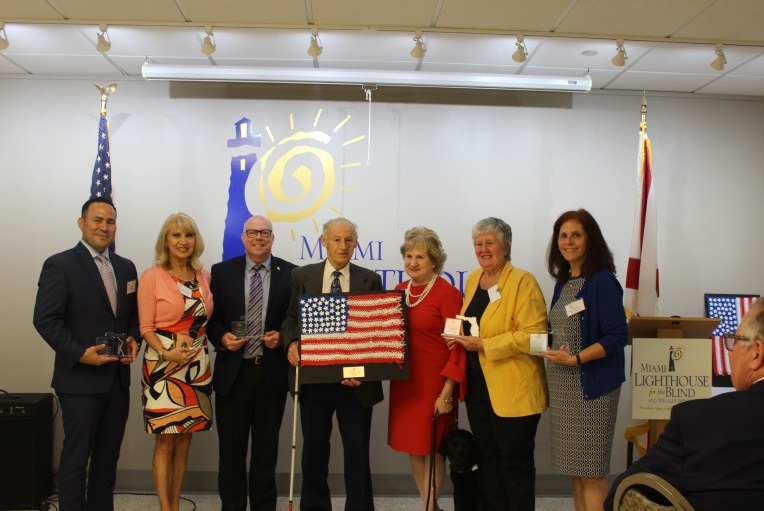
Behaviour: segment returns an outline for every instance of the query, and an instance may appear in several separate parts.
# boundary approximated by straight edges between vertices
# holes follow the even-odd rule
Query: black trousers
[[[473,397],[466,405],[470,426],[477,439],[481,453],[480,471],[486,496],[492,511],[531,511],[535,509],[535,461],[534,456],[536,431],[541,414],[518,417],[506,418],[497,416],[493,411],[487,392],[485,396]]]
[[[246,511],[248,499],[252,511],[275,511],[277,497],[275,474],[278,452],[278,440],[286,399],[286,392],[274,393],[267,388],[265,367],[242,360],[232,391],[229,396],[216,395],[216,412],[219,447],[219,462],[218,485],[223,511]],[[250,455],[249,472],[247,477],[247,455],[248,451]]]
[[[344,462],[344,476],[346,495],[345,511],[373,511],[374,507],[369,457],[369,447],[372,413],[372,407],[364,407],[360,404],[353,388],[338,383],[306,384],[301,386],[300,395],[300,410],[303,439],[302,470],[303,479],[300,500],[300,511],[331,511],[330,493],[327,481],[330,452],[330,438],[332,430],[332,418],[335,412],[343,444]]]
[[[129,410],[129,388],[123,387],[119,381],[119,372],[115,369],[115,378],[109,391],[102,394],[70,394],[57,392],[62,414],[64,440],[59,463],[58,483],[59,503],[60,511],[110,511],[114,510],[113,493],[116,477],[117,464]]]

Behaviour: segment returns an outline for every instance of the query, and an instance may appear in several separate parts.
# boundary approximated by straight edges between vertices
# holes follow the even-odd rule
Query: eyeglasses
[[[269,239],[272,235],[272,229],[255,230],[257,229],[249,229],[245,231],[246,237],[253,238],[259,236],[264,239]]]
[[[736,342],[739,341],[747,341],[745,342],[751,341],[751,337],[739,335],[732,333],[726,333],[722,335],[724,342],[725,347],[728,351],[732,351]]]

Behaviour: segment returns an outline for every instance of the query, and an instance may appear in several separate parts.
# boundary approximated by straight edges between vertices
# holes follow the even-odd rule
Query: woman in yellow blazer
[[[548,406],[543,360],[529,353],[530,332],[547,330],[546,304],[538,284],[530,273],[513,267],[509,261],[512,235],[510,226],[501,220],[492,217],[481,220],[473,227],[472,235],[475,252],[480,268],[471,273],[466,283],[462,315],[476,318],[480,329],[477,334],[465,323],[464,335],[455,338],[468,352],[466,407],[471,428],[479,443],[481,454],[480,472],[491,510],[533,510],[535,505],[535,485],[534,440],[540,415]]]

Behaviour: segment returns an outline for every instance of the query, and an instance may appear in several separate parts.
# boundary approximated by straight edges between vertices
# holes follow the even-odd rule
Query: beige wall
[[[343,101],[327,96],[313,100],[253,99],[254,94],[124,80],[109,105],[116,204],[119,209],[117,250],[134,261],[140,272],[151,264],[152,244],[166,214],[183,209],[198,221],[208,247],[203,259],[208,266],[220,260],[228,188],[229,160],[236,152],[224,144],[234,133],[233,123],[244,115],[253,120],[255,132],[264,134],[259,156],[272,146],[263,127],[269,126],[277,139],[290,133],[290,113],[297,129],[310,129],[319,107],[324,110],[318,128],[334,136],[329,147],[337,160],[338,184],[356,191],[336,191],[314,217],[318,225],[335,214],[328,205],[359,222],[362,240],[383,241],[382,260],[358,261],[371,269],[402,269],[397,248],[405,228],[424,223],[440,233],[449,256],[446,271],[465,271],[475,267],[468,231],[475,220],[490,215],[503,217],[514,227],[513,263],[534,272],[549,302],[553,285],[545,270],[544,256],[552,223],[562,210],[584,206],[594,214],[611,246],[623,282],[632,223],[640,96],[632,93],[574,95],[491,93],[482,102],[480,92],[440,97],[419,91],[427,103],[377,102],[372,104],[371,166],[366,166],[366,145],[341,143],[367,131],[367,107],[358,91],[356,99]],[[757,257],[764,247],[755,219],[764,185],[764,101],[654,93],[649,95],[649,130],[653,143],[653,163],[659,211],[659,254],[663,313],[702,317],[703,292],[762,292],[764,280]],[[95,150],[99,98],[89,81],[0,79],[0,163],[4,276],[0,289],[3,330],[0,387],[13,392],[48,392],[54,354],[32,328],[31,317],[40,266],[48,255],[72,247],[80,237],[76,225],[79,206],[86,199]],[[152,439],[142,431],[138,364],[133,371],[132,408],[119,466],[122,471],[149,471]],[[372,440],[373,470],[378,474],[408,474],[407,458],[386,447],[387,402],[375,407]],[[300,265],[306,262],[300,236],[316,237],[311,217],[292,223],[278,223],[274,252]],[[214,473],[217,461],[215,432],[195,436],[188,470]],[[624,467],[623,427],[629,422],[627,390],[621,403],[611,471],[618,472]],[[550,474],[547,417],[543,418],[537,438],[537,466],[540,474]],[[279,472],[289,471],[290,399],[282,430]],[[349,113],[352,118],[336,135],[330,130]],[[341,457],[333,456],[331,472],[341,473]],[[362,166],[339,169],[340,163],[361,162]],[[262,211],[254,197],[250,209]],[[60,424],[55,439],[61,442]]]

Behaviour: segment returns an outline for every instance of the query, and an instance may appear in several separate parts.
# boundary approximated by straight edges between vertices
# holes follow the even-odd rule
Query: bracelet
[[[581,366],[582,365],[582,361],[580,355],[581,354],[577,354],[576,353],[575,358],[576,356],[577,366]]]
[[[448,396],[444,397],[439,395],[438,398],[447,403],[452,403],[453,400],[452,397]]]

